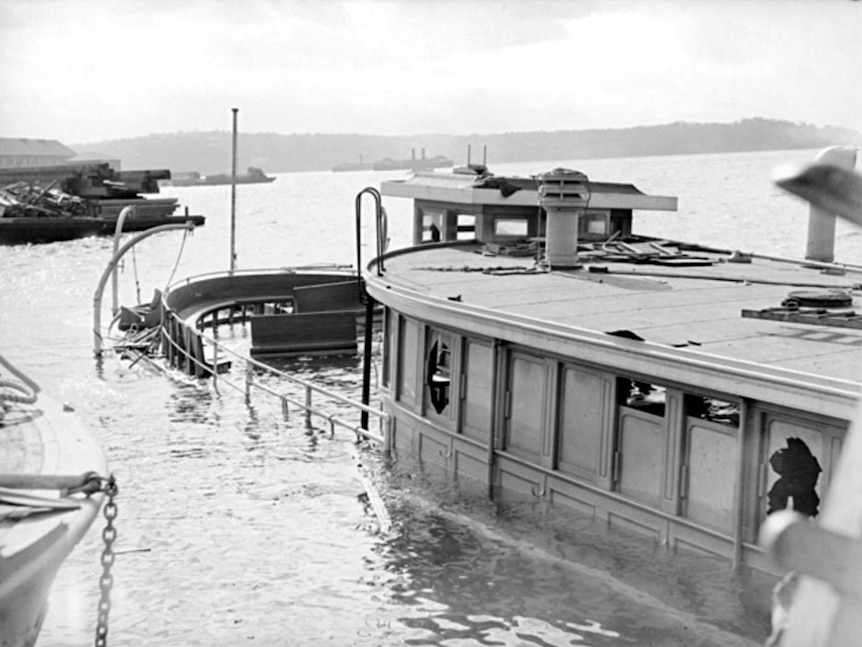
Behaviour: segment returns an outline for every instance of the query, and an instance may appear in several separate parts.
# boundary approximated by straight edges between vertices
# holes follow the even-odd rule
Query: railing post
[[[388,458],[391,454],[393,449],[393,439],[391,431],[391,416],[387,416],[381,419],[381,423],[384,441],[384,450]]]
[[[312,427],[311,422],[312,396],[312,391],[310,386],[306,386],[305,401],[306,427],[310,429]]]
[[[253,381],[253,366],[249,361],[246,364],[245,397],[245,401],[248,405],[251,401],[251,388]]]
[[[187,324],[183,323],[182,329],[183,339],[184,369],[187,375],[193,375],[193,365],[191,361],[192,351],[190,340],[190,330]]]
[[[372,359],[373,325],[374,307],[374,300],[371,296],[366,294],[366,312],[364,336],[363,367],[362,400],[362,405],[368,405],[370,402],[370,386]],[[361,426],[364,430],[368,430],[369,413],[363,409],[361,413]]]
[[[217,342],[213,344],[213,349],[212,370],[211,370],[214,389],[218,392],[218,363],[219,359],[218,354],[218,348],[219,344]]]

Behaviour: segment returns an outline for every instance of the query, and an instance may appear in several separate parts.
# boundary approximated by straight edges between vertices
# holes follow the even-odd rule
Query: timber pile
[[[171,178],[170,171],[164,170],[115,171],[106,164],[99,164],[81,169],[70,175],[63,182],[63,190],[80,197],[93,199],[110,198],[140,198],[142,193],[159,193],[158,180]]]
[[[116,198],[139,198],[142,193],[159,193],[158,181],[171,178],[170,170],[152,170],[116,171],[106,163],[77,165],[61,165],[38,167],[23,167],[0,169],[0,186],[17,182],[26,182],[44,185],[55,182],[60,190],[71,195],[91,199]]]
[[[0,217],[10,218],[21,217],[59,217],[92,216],[92,207],[87,201],[79,197],[68,194],[54,188],[56,181],[49,184],[43,189],[39,185],[22,181],[0,188]]]

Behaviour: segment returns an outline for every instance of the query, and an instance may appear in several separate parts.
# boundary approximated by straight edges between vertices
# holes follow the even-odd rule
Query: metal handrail
[[[176,312],[166,307],[165,318],[172,317],[182,328],[187,329],[214,348],[216,353],[212,367],[201,361],[185,349],[178,345],[163,328],[162,334],[174,351],[193,365],[202,369],[206,373],[212,373],[216,387],[221,380],[232,388],[245,393],[248,399],[253,387],[280,399],[286,413],[288,403],[297,406],[305,412],[308,419],[313,415],[327,419],[334,430],[335,426],[345,428],[366,439],[371,440],[383,446],[385,450],[389,451],[391,420],[390,414],[352,399],[309,381],[279,370],[230,348],[181,318]],[[311,405],[314,392],[333,401],[341,403],[361,412],[364,425],[354,425],[336,415],[327,413]],[[305,389],[306,397],[304,402],[299,402],[265,385],[254,381],[254,369],[258,369]],[[247,367],[244,386],[239,386],[231,380],[218,377],[218,360],[219,352],[245,361]],[[382,432],[378,434],[367,429],[367,419],[369,415],[377,418],[382,428]]]
[[[375,204],[376,242],[377,272],[377,276],[382,276],[384,269],[383,253],[384,253],[384,243],[387,233],[387,226],[385,212],[382,205],[382,198],[380,193],[375,187],[366,187],[357,194],[355,202],[356,216],[356,258],[358,274],[361,276],[362,269],[361,256],[361,235],[362,197],[367,194],[373,197]]]
[[[105,285],[123,256],[140,241],[153,235],[167,231],[182,229],[190,230],[194,228],[194,224],[188,221],[184,223],[175,223],[163,225],[148,229],[135,235],[114,253],[100,279],[94,294],[94,319],[93,323],[94,345],[94,354],[97,358],[102,356],[101,313],[101,303]]]
[[[310,264],[298,266],[287,266],[282,268],[272,269],[256,269],[252,268],[248,269],[238,269],[232,272],[228,271],[216,271],[208,272],[183,278],[173,283],[166,288],[164,292],[168,294],[170,290],[181,286],[188,285],[201,279],[221,277],[228,277],[242,275],[255,275],[268,274],[275,275],[294,272],[302,270],[341,271],[352,268],[350,264],[327,263],[321,263],[319,264]]]

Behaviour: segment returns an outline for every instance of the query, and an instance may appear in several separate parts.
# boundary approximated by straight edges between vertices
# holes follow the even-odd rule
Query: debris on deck
[[[84,199],[63,192],[55,188],[56,182],[52,182],[43,188],[36,184],[20,181],[0,188],[0,217],[12,218],[23,217],[56,217],[93,216],[91,205]]]

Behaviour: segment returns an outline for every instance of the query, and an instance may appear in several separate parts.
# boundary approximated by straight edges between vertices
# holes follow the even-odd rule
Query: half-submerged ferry
[[[459,491],[477,490],[501,505],[534,505],[557,536],[569,539],[573,554],[612,568],[615,553],[635,545],[653,562],[640,571],[617,573],[661,597],[670,594],[655,581],[673,579],[675,603],[697,616],[762,640],[769,623],[770,589],[779,573],[757,541],[768,515],[787,508],[814,519],[829,490],[862,386],[862,316],[859,287],[862,267],[834,263],[834,216],[812,206],[807,260],[795,260],[636,235],[634,212],[677,209],[676,198],[648,195],[629,184],[605,183],[563,168],[532,178],[500,178],[475,165],[454,173],[417,173],[409,179],[382,182],[380,195],[413,200],[413,246],[379,256],[364,269],[365,290],[385,310],[380,401],[391,417],[391,445],[395,458],[437,475]],[[852,170],[856,150],[835,147],[823,154]]]
[[[801,564],[794,530],[787,536],[792,545],[778,561],[760,545],[761,531],[791,511],[805,521],[830,516],[824,503],[859,494],[830,491],[847,470],[848,433],[862,388],[862,312],[858,311],[862,266],[835,263],[834,215],[827,206],[811,204],[806,258],[803,261],[636,234],[635,212],[677,210],[677,198],[644,193],[630,184],[597,181],[578,171],[556,169],[532,178],[493,176],[484,165],[468,165],[453,172],[419,172],[356,195],[357,262],[362,246],[362,203],[370,195],[375,203],[376,257],[355,277],[254,273],[189,280],[163,297],[161,326],[167,360],[194,376],[219,379],[218,357],[223,357],[215,338],[204,340],[203,329],[238,317],[252,322],[253,346],[280,354],[334,349],[328,336],[356,337],[354,297],[366,306],[361,430],[393,454],[396,468],[414,477],[421,474],[447,486],[433,492],[454,502],[492,500],[491,519],[525,519],[552,554],[590,571],[608,573],[624,595],[634,595],[692,623],[692,644],[761,644],[773,632],[772,645],[786,623],[770,616],[786,607],[795,584],[777,588],[787,564]],[[389,251],[383,197],[413,199],[412,246]],[[315,322],[340,310],[349,326],[327,329],[314,323],[313,339],[296,336],[302,313]],[[374,371],[370,330],[379,306],[383,306],[380,371]],[[862,561],[835,550],[832,570],[853,581]],[[855,167],[856,150],[833,147],[820,160],[848,169]],[[372,414],[381,424],[381,434],[368,434]],[[830,612],[816,620],[827,629],[834,624]],[[248,394],[255,371],[245,371]],[[207,343],[221,354],[208,360]]]

